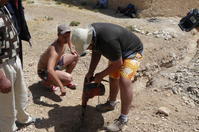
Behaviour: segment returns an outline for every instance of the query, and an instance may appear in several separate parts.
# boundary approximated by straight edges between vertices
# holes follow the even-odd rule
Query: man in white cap
[[[72,45],[70,41],[70,35],[71,31],[69,27],[67,25],[63,24],[58,26],[58,37],[47,49],[41,56],[38,65],[38,73],[39,77],[43,80],[44,83],[52,88],[52,90],[56,90],[57,85],[59,87],[61,92],[61,96],[64,96],[66,93],[64,86],[67,86],[68,88],[75,89],[76,87],[76,85],[72,83],[73,79],[72,78],[71,73],[76,65],[78,60],[78,55],[77,55],[75,50],[72,49]],[[72,54],[66,53],[65,54],[66,47],[67,43]]]
[[[96,106],[96,109],[101,112],[105,112],[113,110],[115,109],[117,95],[120,89],[121,99],[121,114],[118,119],[111,124],[105,128],[109,131],[118,131],[122,130],[127,123],[128,119],[128,115],[133,96],[133,93],[131,85],[133,79],[136,74],[140,64],[141,58],[142,60],[143,45],[139,38],[135,34],[118,25],[107,23],[94,23],[86,29],[76,29],[72,34],[72,42],[75,46],[78,53],[80,54],[85,53],[85,49],[92,49],[92,55],[90,64],[88,72],[85,77],[86,81],[90,82],[93,76],[96,83],[100,83],[105,76],[109,75],[110,85],[110,93],[108,101],[104,104],[100,104]],[[100,72],[94,74],[96,68],[99,62],[101,55],[107,58],[110,62],[107,68]]]

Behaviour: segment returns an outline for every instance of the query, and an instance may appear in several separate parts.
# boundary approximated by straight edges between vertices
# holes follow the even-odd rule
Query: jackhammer
[[[84,79],[84,84],[82,96],[82,119],[81,119],[83,123],[84,119],[85,113],[87,105],[87,103],[89,99],[94,97],[97,96],[103,96],[105,93],[105,86],[101,83],[90,83],[92,82],[87,83]],[[93,77],[92,80],[94,80]],[[105,81],[107,80],[102,80]]]

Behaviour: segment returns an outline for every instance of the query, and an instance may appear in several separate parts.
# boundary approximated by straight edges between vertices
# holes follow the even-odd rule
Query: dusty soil
[[[134,4],[137,9],[138,9],[139,15],[139,16],[144,17],[165,16],[169,17],[180,16],[184,16],[188,11],[189,10],[193,8],[198,8],[199,6],[199,1],[197,0],[190,0],[192,1],[184,0],[145,0],[108,0],[108,4],[109,8],[116,9],[118,8],[118,6],[122,7],[126,7],[129,3]],[[94,5],[96,4],[98,0],[68,0],[66,1],[71,1],[71,3],[80,2],[85,4],[86,3]]]
[[[80,120],[81,114],[81,99],[83,79],[88,69],[90,57],[89,55],[80,59],[78,64],[73,73],[74,80],[78,85],[77,90],[67,90],[66,97],[60,97],[58,92],[54,93],[50,92],[41,84],[36,72],[37,63],[40,55],[56,37],[56,26],[63,23],[70,24],[71,21],[80,21],[80,27],[84,27],[89,24],[95,22],[108,22],[118,24],[128,28],[134,32],[140,37],[144,44],[145,49],[144,54],[144,59],[140,70],[137,76],[137,80],[133,83],[134,95],[134,99],[131,110],[129,114],[130,119],[127,128],[124,132],[190,132],[199,131],[199,82],[199,48],[196,41],[199,36],[195,31],[188,33],[181,32],[177,25],[180,18],[176,17],[165,17],[132,19],[123,17],[120,13],[116,15],[112,12],[108,10],[99,11],[97,10],[91,10],[56,2],[49,0],[34,0],[34,2],[28,1],[24,2],[26,16],[32,37],[33,48],[30,48],[24,41],[24,71],[30,96],[27,110],[31,115],[42,118],[40,122],[22,129],[18,132],[94,132],[101,131],[102,128],[120,115],[120,103],[113,112],[110,112],[101,114],[95,110],[95,105],[106,101],[109,91],[108,83],[104,83],[106,87],[106,94],[102,97],[89,100],[89,105],[83,125]],[[160,107],[165,107],[171,111],[167,117],[161,114],[156,114]],[[107,60],[102,58],[98,67],[97,72],[106,67]]]

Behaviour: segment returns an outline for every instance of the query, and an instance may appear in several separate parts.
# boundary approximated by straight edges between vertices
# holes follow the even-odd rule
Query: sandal
[[[42,81],[42,84],[49,89],[49,90],[54,92],[58,90],[58,87],[49,83],[50,82]]]
[[[52,84],[51,89],[53,92],[54,92],[58,90],[58,87],[53,85]]]
[[[71,89],[74,90],[76,89],[77,85],[75,84],[70,83],[66,85],[66,87]]]

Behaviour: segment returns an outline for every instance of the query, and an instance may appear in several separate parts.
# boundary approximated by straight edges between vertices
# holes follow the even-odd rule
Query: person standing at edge
[[[18,56],[19,54],[19,40],[17,32],[15,28],[9,12],[5,6],[3,5],[7,4],[8,0],[0,0],[0,91],[1,89],[0,98],[0,132],[12,132],[16,130],[17,130],[16,123],[17,123],[21,126],[28,125],[36,122],[37,118],[32,117],[27,113],[25,111],[26,106],[28,98],[27,93],[27,88],[25,84],[24,79],[21,62]]]
[[[18,33],[19,41],[19,58],[21,59],[22,67],[23,69],[23,51],[22,40],[25,41],[29,42],[29,43],[32,48],[31,40],[30,42],[31,38],[31,37],[28,27],[25,17],[24,12],[25,8],[23,7],[22,0],[9,0],[7,4],[6,5],[7,8],[10,13],[15,27]]]

